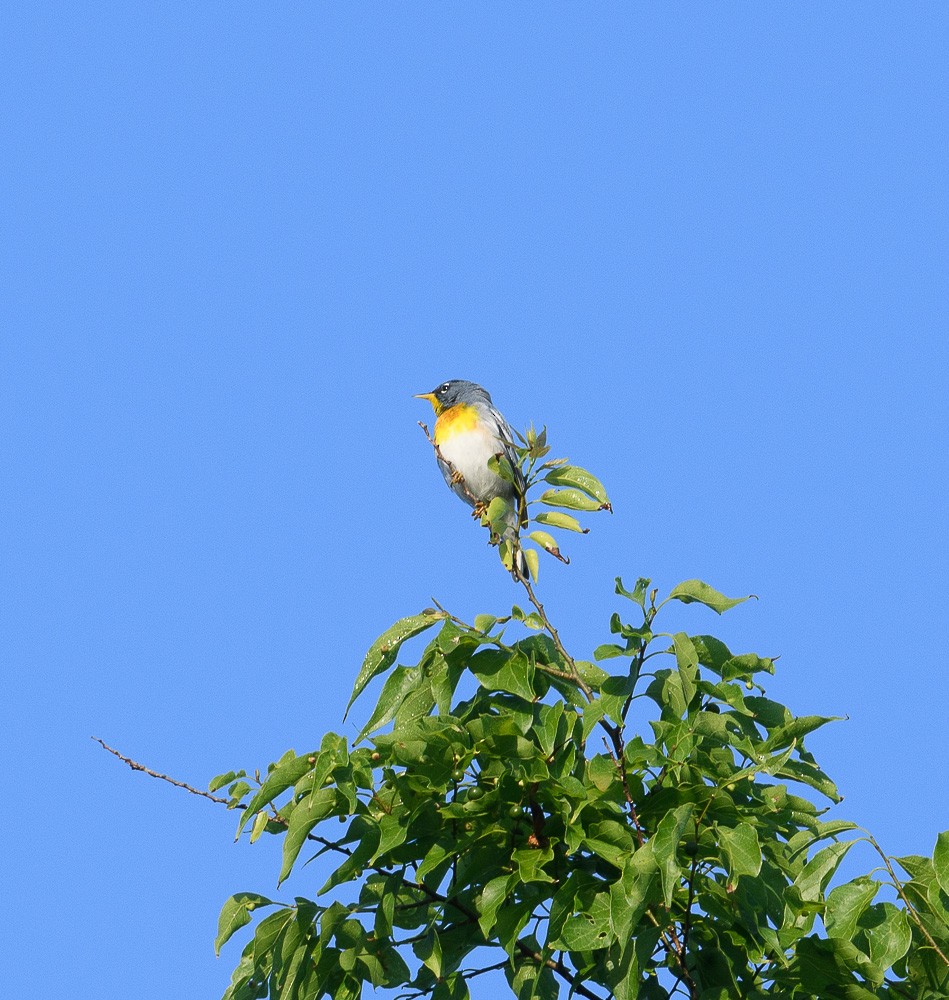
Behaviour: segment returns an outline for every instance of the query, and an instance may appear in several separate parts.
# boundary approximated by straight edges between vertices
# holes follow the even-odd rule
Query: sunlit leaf
[[[374,642],[367,653],[356,680],[352,694],[344,714],[344,719],[355,700],[372,678],[385,671],[394,663],[402,644],[410,638],[421,633],[446,618],[445,612],[429,609],[420,614],[403,618],[388,629]]]
[[[555,469],[547,473],[545,478],[548,483],[555,486],[579,489],[598,502],[601,507],[609,507],[610,502],[604,487],[598,479],[586,470],[576,466],[567,465]]]
[[[278,885],[284,881],[290,873],[301,849],[312,829],[322,820],[333,814],[337,796],[336,789],[330,786],[316,790],[299,803],[291,815],[287,833],[284,839],[282,867],[278,879]]]
[[[239,822],[237,833],[238,837],[249,820],[263,807],[267,805],[289,788],[295,785],[316,763],[318,753],[294,756],[280,764],[272,770],[245,810]]]
[[[583,528],[577,520],[572,516],[559,511],[544,511],[536,515],[533,519],[537,523],[580,533],[589,533],[589,529]]]
[[[648,590],[651,580],[646,578],[639,578],[634,587],[633,591],[628,591],[623,585],[620,577],[615,577],[615,592],[620,595],[632,600],[644,608]]]
[[[573,510],[590,512],[604,509],[604,504],[591,498],[580,489],[565,489],[561,490],[547,490],[538,498],[540,502],[548,506],[561,507]]]
[[[943,891],[949,894],[949,831],[943,831],[938,836],[933,856],[933,865],[936,878]]]
[[[719,592],[700,580],[692,579],[679,584],[672,589],[667,600],[677,600],[687,604],[692,603],[700,603],[710,608],[720,614],[748,600],[750,597],[734,598],[728,598]]]
[[[866,908],[874,899],[880,887],[879,883],[866,876],[862,876],[834,888],[827,897],[827,906],[823,920],[830,936],[851,939],[855,934],[858,920]]]

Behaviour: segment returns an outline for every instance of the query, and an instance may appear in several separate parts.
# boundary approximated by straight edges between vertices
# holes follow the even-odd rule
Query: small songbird
[[[525,484],[513,447],[513,434],[505,418],[495,407],[488,392],[478,384],[464,380],[451,380],[442,383],[432,391],[415,397],[428,400],[432,404],[436,417],[433,439],[439,466],[447,483],[456,495],[476,509],[487,506],[495,497],[503,497],[509,504],[508,526],[501,537],[513,545],[516,558],[512,576],[527,578],[527,567],[517,542],[517,526],[526,522],[525,502]],[[488,462],[494,456],[505,456],[514,471],[514,483],[506,480],[489,468]]]

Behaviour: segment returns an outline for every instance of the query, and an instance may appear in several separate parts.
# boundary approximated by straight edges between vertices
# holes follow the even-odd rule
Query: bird
[[[511,428],[494,404],[488,391],[475,382],[453,378],[442,383],[430,392],[415,395],[430,402],[436,415],[433,440],[438,463],[447,484],[458,497],[475,509],[473,514],[478,515],[498,496],[508,502],[507,525],[500,536],[512,546],[513,557],[511,572],[514,579],[527,579],[527,564],[519,545],[518,528],[526,523],[526,484],[515,453]],[[505,456],[513,470],[514,482],[504,479],[489,467],[488,462],[494,456]]]

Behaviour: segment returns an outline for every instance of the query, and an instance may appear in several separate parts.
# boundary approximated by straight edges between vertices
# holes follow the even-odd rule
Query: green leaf
[[[240,820],[236,836],[239,837],[247,822],[263,807],[272,802],[275,798],[294,785],[313,767],[317,759],[318,754],[305,754],[298,757],[294,757],[279,764],[270,772],[263,784],[248,805]]]
[[[594,650],[593,655],[595,660],[600,661],[612,658],[631,655],[625,648],[615,644],[607,643],[599,646]]]
[[[349,826],[346,838],[348,842],[356,842],[356,846],[352,853],[328,879],[318,891],[318,895],[322,895],[338,885],[359,877],[376,850],[380,837],[378,825],[365,815],[356,815]]]
[[[433,927],[425,937],[413,944],[413,949],[416,955],[425,966],[431,970],[435,977],[441,979],[443,972],[441,943],[437,932]]]
[[[447,978],[438,981],[431,996],[432,1000],[470,1000],[470,992],[465,979],[460,971],[452,972]],[[400,986],[403,981],[399,980]]]
[[[761,749],[765,752],[772,752],[782,749],[794,741],[798,741],[804,736],[833,721],[843,721],[845,717],[803,716],[794,719],[785,725],[780,726],[769,733],[768,738]]]
[[[536,515],[533,520],[537,523],[572,531],[579,533],[589,533],[589,529],[582,527],[577,519],[570,515],[557,511],[544,511]]]
[[[387,678],[377,703],[370,718],[357,737],[356,743],[360,742],[367,736],[385,725],[394,718],[409,695],[421,686],[430,682],[421,665],[416,667],[397,666]]]
[[[938,836],[932,859],[936,878],[941,889],[949,895],[949,831],[943,831]]]
[[[475,629],[487,635],[498,621],[496,616],[484,614],[475,615],[474,623]]]
[[[511,522],[511,506],[505,498],[499,496],[492,499],[482,519],[482,524],[488,524],[495,535],[502,535]]]
[[[816,901],[820,899],[830,879],[846,854],[857,841],[831,843],[817,853],[805,866],[794,882],[800,893],[801,899],[807,901]]]
[[[573,911],[566,918],[556,940],[549,943],[549,946],[571,951],[585,951],[607,947],[611,942],[613,936],[610,921],[610,898],[608,889],[600,882],[601,890],[588,902],[580,903],[581,897],[586,894],[579,892],[571,907]]]
[[[652,849],[652,842],[648,842],[641,847],[637,848],[624,865],[621,877],[610,888],[610,917],[613,930],[618,940],[624,940],[628,938],[650,904],[657,901],[661,891],[658,866]]]
[[[316,825],[335,811],[337,793],[335,787],[329,786],[315,791],[303,799],[292,812],[283,845],[283,860],[278,882],[278,886],[288,877],[299,853],[309,834]]]
[[[416,880],[421,881],[430,873],[445,863],[447,859],[454,856],[456,852],[454,844],[449,845],[436,841],[427,851],[416,871]]]
[[[762,854],[756,829],[749,823],[742,823],[733,828],[718,827],[718,837],[727,857],[730,882],[734,884],[741,875],[757,876],[762,866]]]
[[[283,908],[267,916],[258,924],[252,943],[255,964],[261,965],[268,960],[268,953],[275,948],[278,940],[290,924],[295,918],[295,910],[291,908]]]
[[[246,776],[246,772],[242,770],[239,772],[229,771],[213,778],[209,784],[209,792],[213,793],[226,785],[239,778]]]
[[[383,633],[371,646],[357,677],[352,694],[344,714],[344,720],[355,700],[372,678],[385,671],[394,663],[400,648],[404,642],[426,630],[447,617],[446,613],[432,609],[428,609],[420,614],[402,618]]]
[[[597,855],[622,870],[628,857],[633,853],[635,846],[631,832],[627,826],[615,820],[604,820],[590,825],[584,838],[585,845]]]
[[[266,829],[269,822],[269,815],[265,811],[261,811],[256,815],[252,828],[250,838],[250,843],[255,843]]]
[[[930,883],[935,876],[932,859],[917,855],[909,855],[890,859],[897,861],[913,879],[917,879],[925,884]]]
[[[258,907],[274,905],[273,901],[258,894],[246,892],[242,892],[233,895],[224,903],[219,917],[217,937],[215,941],[215,954],[219,956],[221,948],[237,930],[250,922],[250,912]]]
[[[504,454],[490,456],[487,462],[488,468],[503,479],[509,482],[513,483],[517,481],[517,477],[512,464]]]
[[[483,687],[489,690],[507,691],[530,701],[534,699],[533,680],[535,669],[533,663],[523,654],[518,652],[512,653],[502,650],[491,649],[481,651],[474,655],[469,662],[469,669]]]
[[[539,558],[536,549],[526,548],[521,550],[533,581],[536,582],[538,578],[539,568]]]
[[[882,902],[869,907],[859,918],[858,923],[867,939],[869,956],[872,962],[882,969],[887,969],[906,954],[912,941],[912,933],[906,911],[889,902]]]
[[[575,663],[578,673],[589,685],[595,689],[599,687],[611,675],[590,661],[576,660]]]
[[[540,530],[535,530],[530,532],[528,537],[543,548],[547,552],[563,562],[570,562],[561,552],[558,544],[555,538],[547,532]]]
[[[654,856],[659,868],[666,907],[671,905],[674,891],[682,874],[682,870],[677,858],[678,846],[693,811],[693,803],[684,803],[665,815],[659,824],[652,842]]]
[[[495,923],[497,912],[507,899],[509,885],[516,877],[512,875],[502,875],[496,877],[488,882],[482,891],[480,903],[478,909],[478,923],[484,937],[488,940]]]
[[[800,941],[794,960],[794,982],[799,982],[808,997],[831,998],[843,1000],[877,1000],[877,995],[857,983],[852,974],[853,970],[857,970],[871,981],[882,979],[882,970],[875,968],[851,942],[839,938],[821,939],[811,936]]]
[[[599,501],[592,499],[579,489],[564,489],[562,490],[547,490],[538,498],[539,502],[548,506],[565,508],[572,510],[588,512],[601,510],[604,506]]]
[[[679,677],[686,708],[690,705],[696,692],[696,685],[698,678],[698,658],[696,650],[692,642],[685,633],[679,632],[673,636],[675,654],[679,671]]]
[[[633,591],[626,590],[620,577],[615,577],[615,592],[620,595],[632,600],[644,609],[648,589],[652,581],[647,578],[638,578]]]
[[[667,600],[675,599],[683,603],[700,603],[710,608],[720,614],[748,600],[749,596],[735,599],[726,597],[722,594],[705,583],[696,579],[692,579],[683,582],[674,587]]]
[[[556,468],[547,473],[545,478],[547,482],[554,486],[580,489],[603,506],[609,507],[610,502],[604,487],[598,479],[587,471],[579,467],[566,465]]]
[[[827,904],[823,918],[829,937],[852,939],[856,931],[858,919],[877,894],[880,884],[867,876],[862,876],[849,882],[834,888],[827,897]]]
[[[512,995],[520,1000],[558,1000],[560,993],[558,982],[550,968],[525,962],[514,966],[509,965],[505,967],[504,972]]]

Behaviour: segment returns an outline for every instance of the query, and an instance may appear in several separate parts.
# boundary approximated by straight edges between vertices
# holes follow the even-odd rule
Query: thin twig
[[[555,961],[544,956],[519,939],[515,944],[519,953],[536,963],[548,967],[570,985],[572,992],[589,1000],[604,1000],[585,987],[579,977],[570,971],[561,960]],[[151,777],[165,781],[188,792],[208,799],[216,803],[231,806],[230,800],[219,797],[147,767],[122,754],[97,737],[90,737],[107,751],[128,765],[132,770],[139,771]],[[400,878],[404,888],[425,894],[430,901],[454,907],[467,917],[469,922],[478,923],[479,913],[454,898],[442,894],[422,883],[412,881],[401,874]],[[336,843],[313,834],[308,834],[307,839],[321,844],[326,848],[348,856],[352,856],[352,851]],[[386,877],[398,874],[381,866],[367,865],[368,869]],[[277,814],[272,819],[284,827],[289,823]],[[238,803],[235,808],[246,809],[246,804]]]
[[[553,642],[555,647],[566,663],[572,679],[584,694],[588,701],[592,701],[592,688],[581,676],[574,660],[565,647],[556,628],[549,618],[543,605],[537,597],[529,580],[521,577],[520,581],[524,587],[530,601],[536,610]]]
[[[949,967],[949,959],[939,947],[924,925],[917,911],[905,893],[902,883],[892,866],[889,858],[869,831],[863,830],[869,842],[881,857],[888,872],[893,882],[893,886],[904,903],[911,918],[917,925],[929,944],[942,960],[947,967]]]
[[[184,782],[179,781],[165,774],[157,772],[125,756],[115,749],[105,743],[102,739],[94,736],[90,738],[98,743],[107,751],[125,763],[134,771],[140,771],[152,777],[165,781],[190,793],[203,797],[220,804],[229,805],[231,800],[216,796],[210,793],[196,788]],[[237,808],[247,808],[242,803]]]
[[[509,964],[507,959],[494,965],[480,969],[469,971],[461,971],[461,978],[467,980],[475,978],[486,973],[503,969]]]

